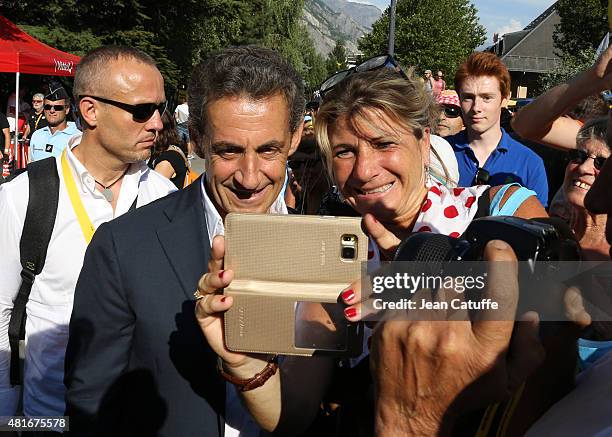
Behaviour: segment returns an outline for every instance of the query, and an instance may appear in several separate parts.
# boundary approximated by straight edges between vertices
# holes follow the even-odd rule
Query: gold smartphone
[[[232,351],[310,356],[316,353],[329,353],[353,356],[361,354],[362,325],[349,323],[343,316],[344,305],[337,303],[340,292],[361,276],[362,264],[367,260],[368,240],[361,228],[361,218],[292,215],[249,214],[230,213],[225,218],[225,251],[224,268],[234,270],[234,280],[223,292],[234,299],[233,305],[224,317],[226,346]]]

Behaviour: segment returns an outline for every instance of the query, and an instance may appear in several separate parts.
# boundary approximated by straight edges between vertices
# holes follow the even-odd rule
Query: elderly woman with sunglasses
[[[567,165],[562,188],[567,209],[567,218],[571,227],[580,243],[583,255],[583,259],[592,261],[609,259],[610,244],[606,241],[605,234],[607,216],[590,213],[584,206],[584,198],[598,175],[605,162],[610,155],[610,149],[606,142],[607,130],[607,117],[588,120],[580,129],[576,137],[576,148],[568,151],[570,161]]]
[[[401,240],[414,232],[434,232],[459,237],[474,218],[490,214],[513,215],[526,218],[546,216],[546,212],[530,190],[516,186],[491,187],[485,186],[447,188],[429,175],[430,132],[440,112],[433,99],[416,81],[387,67],[361,72],[357,69],[323,91],[323,102],[315,126],[315,132],[324,160],[333,179],[345,201],[363,216],[364,228],[371,238],[370,258],[390,259]],[[395,429],[395,436],[402,432],[435,433],[443,431],[437,425],[417,423],[436,414],[445,415],[454,397],[478,378],[499,364],[499,356],[507,347],[513,322],[495,322],[484,329],[492,336],[483,342],[478,341],[484,327],[466,322],[455,324],[439,324],[428,322],[387,322],[378,325],[373,334],[371,363],[377,396],[375,410],[375,426],[378,433],[385,435]],[[340,295],[347,306],[344,314],[351,322],[362,319],[360,284],[358,280]],[[505,243],[492,242],[485,252],[485,260],[511,260],[514,256]],[[414,363],[421,345],[434,355],[428,363]],[[449,350],[462,351],[448,361],[445,355]],[[452,383],[434,388],[437,377]],[[436,349],[435,345],[447,344],[451,337],[453,348]],[[400,413],[404,407],[416,411],[414,416]],[[418,398],[421,390],[431,390],[430,397]],[[486,404],[491,398],[483,394],[477,400]],[[537,359],[521,368],[533,370]],[[364,418],[358,413],[352,417]]]

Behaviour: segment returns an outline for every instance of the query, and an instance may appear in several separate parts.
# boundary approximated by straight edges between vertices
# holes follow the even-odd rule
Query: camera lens
[[[354,259],[355,257],[355,249],[351,247],[343,247],[341,252],[342,258],[347,259]]]
[[[342,237],[342,240],[347,242],[351,241],[351,237],[347,235],[346,235]]]

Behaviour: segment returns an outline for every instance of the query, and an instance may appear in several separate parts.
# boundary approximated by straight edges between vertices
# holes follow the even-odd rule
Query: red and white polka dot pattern
[[[457,239],[465,230],[477,213],[478,205],[478,199],[489,186],[485,185],[470,187],[464,187],[449,189],[436,181],[430,180],[427,185],[428,189],[427,197],[424,201],[419,215],[413,228],[413,232],[432,232],[447,235]],[[379,260],[379,250],[375,243],[370,239],[368,260],[375,263],[370,267],[376,268]]]
[[[478,206],[477,200],[488,187],[484,185],[471,187],[464,187],[449,189],[440,183],[431,180],[428,184],[429,189],[412,232],[431,232],[443,234],[456,238],[462,234],[473,219],[476,214]]]

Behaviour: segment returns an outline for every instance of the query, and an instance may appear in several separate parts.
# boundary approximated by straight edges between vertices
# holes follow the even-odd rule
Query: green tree
[[[335,46],[328,56],[326,61],[326,65],[328,76],[338,71],[344,70],[348,67],[346,62],[347,54],[346,49],[342,41],[337,41]]]
[[[444,71],[447,77],[452,77],[458,65],[480,45],[484,43],[486,31],[479,23],[476,7],[468,0],[398,0],[396,12],[395,55],[402,65],[413,66],[421,72],[427,69]],[[367,57],[387,53],[388,45],[389,7],[382,17],[374,23],[372,32],[359,40],[359,48]]]
[[[293,64],[304,79],[306,87],[313,87],[326,77],[324,59],[316,53],[305,27],[300,21],[302,16],[303,0],[182,0],[159,0],[155,2],[144,0],[46,0],[42,3],[31,0],[8,0],[7,17],[38,39],[61,50],[81,55],[96,47],[106,44],[123,44],[140,48],[155,59],[165,80],[169,98],[174,94],[173,88],[188,81],[192,67],[210,52],[232,45],[247,44],[257,44],[276,49]]]
[[[556,25],[553,34],[553,40],[559,56],[563,58],[579,58],[577,59],[568,59],[564,62],[568,65],[587,62],[593,63],[593,58],[585,59],[585,56],[591,56],[591,51],[597,48],[608,30],[607,15],[607,6],[608,0],[558,0],[555,6],[560,17],[560,23]]]
[[[562,56],[561,61],[553,70],[545,74],[541,75],[538,79],[534,94],[537,95],[544,93],[549,89],[566,82],[580,73],[592,67],[596,57],[596,50],[590,47],[581,50],[572,56]]]

